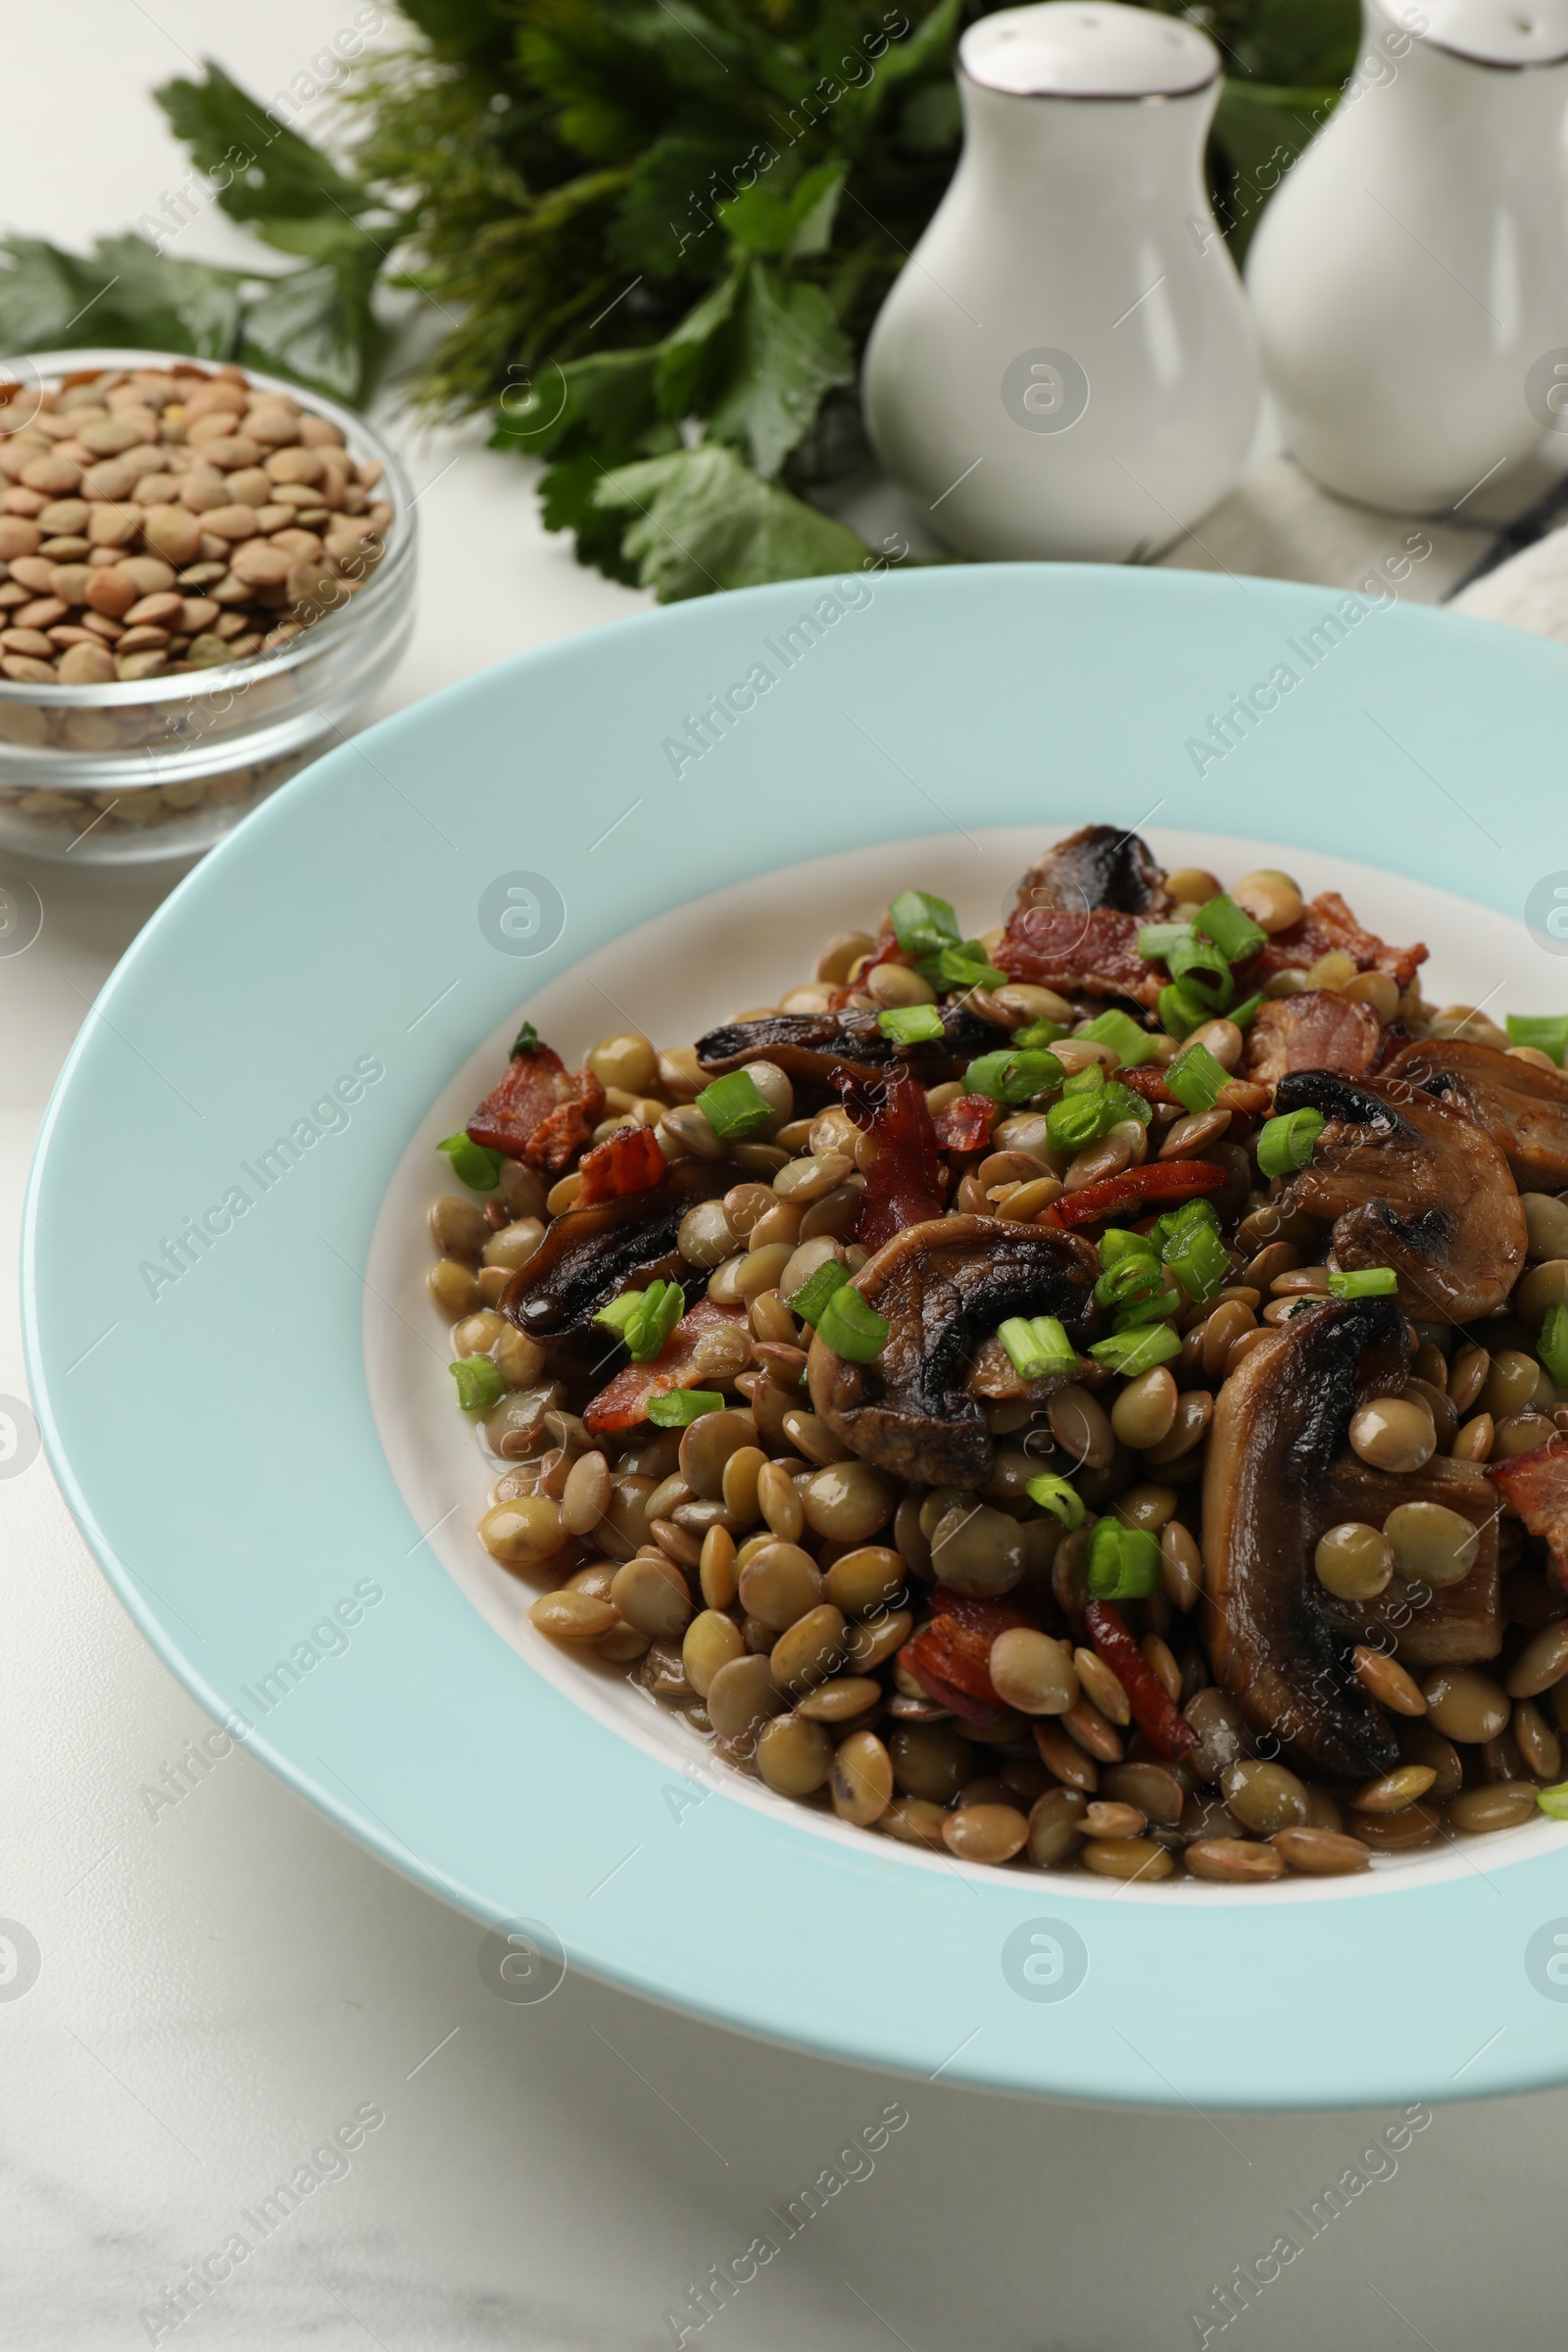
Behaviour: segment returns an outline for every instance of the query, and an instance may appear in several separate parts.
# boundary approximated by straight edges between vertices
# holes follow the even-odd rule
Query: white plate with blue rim
[[[450,1183],[433,1150],[490,1086],[522,1013],[571,1060],[623,1022],[676,1043],[799,979],[822,937],[864,921],[906,884],[941,891],[972,932],[994,922],[1018,869],[1072,825],[1105,817],[1144,830],[1159,856],[1231,874],[1283,861],[1310,888],[1340,887],[1371,929],[1432,946],[1430,996],[1554,1012],[1568,988],[1546,798],[1568,720],[1568,658],[1554,645],[1365,595],[1143,570],[1013,565],[777,586],[673,609],[518,659],[380,725],[290,783],[181,885],[113,975],[61,1078],[39,1144],[25,1224],[25,1312],[32,1396],[56,1475],[106,1574],[152,1642],[217,1720],[359,1840],[490,1929],[521,1922],[513,1962],[541,1993],[572,1966],[730,2026],[839,2056],[995,2086],[1151,2105],[1320,2106],[1488,2094],[1568,2077],[1568,1830],[1551,1821],[1388,1860],[1363,1877],[1239,1889],[956,1865],[788,1804],[727,1769],[628,1682],[582,1670],[521,1622],[531,1592],[491,1562],[473,1533],[487,1482],[424,1292],[426,1206]]]

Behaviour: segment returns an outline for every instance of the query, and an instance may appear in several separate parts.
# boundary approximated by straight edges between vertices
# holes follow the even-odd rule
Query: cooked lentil
[[[1270,943],[1235,981],[1263,1007],[1188,1024],[1227,1080],[1224,1102],[1187,1110],[1164,1080],[1185,1045],[1123,970],[1107,989],[1086,970],[1025,977],[1045,860],[1010,924],[974,953],[1014,966],[1004,987],[956,988],[889,917],[823,950],[816,979],[687,1049],[622,1030],[592,1045],[576,1074],[526,1043],[469,1136],[498,1161],[495,1187],[434,1201],[428,1296],[488,1396],[474,1422],[495,1472],[479,1541],[506,1572],[554,1584],[527,1610],[536,1631],[627,1667],[645,1690],[780,1797],[967,1864],[1089,1873],[1149,1885],[1174,1875],[1235,1886],[1359,1871],[1446,1838],[1515,1827],[1560,1774],[1568,1709],[1568,1611],[1529,1481],[1555,1472],[1568,1302],[1568,1081],[1505,1052],[1462,1007],[1433,1015],[1413,975],[1422,952],[1389,950],[1275,874],[1249,876],[1230,892]],[[1239,1672],[1226,1516],[1278,1363],[1357,1314],[1384,1353],[1344,1392],[1305,1531],[1281,1522],[1256,1548],[1297,1544],[1300,1620],[1336,1662],[1333,1736],[1308,1722],[1321,1691],[1273,1718],[1260,1675]],[[1282,1159],[1270,1134],[1316,1096],[1351,1129],[1380,1086],[1436,1135],[1415,1174],[1441,1190],[1444,1149],[1492,1170],[1496,1196],[1470,1261],[1368,1266],[1315,1135]],[[1386,1055],[1462,1047],[1465,1084],[1534,1087],[1531,1187],[1504,1178],[1503,1112],[1478,1125],[1455,1099],[1378,1072]],[[559,1268],[564,1249],[639,1228],[680,1179],[690,1189],[585,1309]],[[999,1298],[949,1356],[933,1338],[952,1309],[928,1259],[947,1221],[968,1284]],[[1365,1066],[1306,1072],[1275,1044],[1314,1019],[1376,1046]],[[593,1315],[667,1283],[675,1323],[645,1352]],[[488,1122],[496,1102],[535,1089],[565,1148]],[[922,1082],[917,1041],[897,1065],[876,1042],[929,1010],[944,1032]],[[1161,878],[1175,929],[1221,892],[1213,876]],[[656,1174],[622,1182],[620,1138],[657,1149]],[[150,586],[127,628],[171,625]],[[1540,1155],[1562,1152],[1562,1199],[1541,1183]],[[1023,1102],[996,1074],[1017,1067],[1039,1080]],[[904,1281],[924,1303],[894,1340]],[[1004,1298],[1008,1250],[1033,1272]],[[911,1158],[894,1112],[927,1138]],[[1247,1508],[1274,1508],[1274,1472]]]

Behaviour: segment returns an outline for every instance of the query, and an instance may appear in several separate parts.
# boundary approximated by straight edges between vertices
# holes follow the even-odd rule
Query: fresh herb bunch
[[[489,414],[494,445],[542,459],[545,520],[574,533],[579,559],[670,601],[724,588],[843,569],[866,560],[864,543],[811,502],[812,491],[862,455],[854,388],[865,340],[884,296],[949,184],[961,133],[953,71],[956,39],[983,0],[402,0],[410,41],[365,61],[350,79],[342,165],[276,121],[215,67],[159,94],[210,195],[299,266],[270,277],[172,258],[162,250],[182,221],[144,220],[82,262],[31,239],[0,243],[0,342],[15,350],[122,340],[257,364],[352,400],[365,397],[381,352],[370,297],[377,282],[416,290],[447,327],[413,378],[414,398],[443,416]],[[1229,73],[1209,160],[1218,215],[1238,253],[1277,179],[1327,112],[1356,54],[1357,0],[1214,0],[1183,11],[1216,37]]]

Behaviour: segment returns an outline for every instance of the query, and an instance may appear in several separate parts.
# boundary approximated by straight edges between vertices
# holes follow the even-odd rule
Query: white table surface
[[[170,1806],[145,1793],[207,1723],[109,1595],[40,1460],[0,1486],[0,1910],[37,1938],[38,1981],[0,2010],[0,2343],[36,2348],[147,2344],[419,2348],[656,2346],[676,2340],[664,2314],[893,2101],[910,2119],[875,2163],[689,2343],[906,2352],[1142,2352],[1200,2340],[1189,2315],[1357,2159],[1387,2116],[1206,2117],[1197,2082],[1174,2111],[1144,2115],[1029,2104],[821,2063],[723,2034],[573,1977],[542,2007],[504,2004],[479,1979],[479,1931],[363,1853],[239,1752]],[[1540,2335],[1561,2315],[1556,2250],[1565,2096],[1444,2107],[1398,2157],[1230,2325],[1254,2352],[1409,2344],[1461,2352],[1501,2315]],[[264,96],[289,78],[353,12],[346,0],[272,0],[258,10],[180,0],[0,0],[0,221],[69,242],[130,223],[183,169],[147,90],[207,53]],[[420,624],[382,712],[513,653],[639,609],[540,530],[523,469],[464,438],[405,436],[425,527]],[[14,1266],[24,1173],[46,1094],[96,989],[174,875],[32,867],[46,921],[33,949],[0,964],[0,1394],[24,1395]],[[209,2297],[165,2298],[362,2103],[385,2111],[340,2180],[327,2180]],[[1331,579],[1365,559],[1366,521],[1333,513],[1345,548],[1326,557],[1310,495],[1263,492],[1298,552],[1274,567]],[[1205,537],[1218,560],[1246,566],[1255,485]],[[244,247],[216,211],[188,234],[191,252],[226,260]],[[1411,1951],[1411,1969],[1444,1968],[1442,1951]]]

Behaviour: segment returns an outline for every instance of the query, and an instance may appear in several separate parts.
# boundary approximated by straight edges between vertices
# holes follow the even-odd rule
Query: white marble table
[[[492,1996],[477,1971],[478,1932],[350,1844],[242,1753],[179,1770],[209,1726],[122,1615],[74,1530],[42,1460],[0,1482],[0,1912],[36,1940],[37,1981],[18,1998],[0,1983],[0,2343],[67,2349],[180,2341],[260,2352],[616,2346],[617,2352],[677,2340],[666,2314],[828,2166],[853,2133],[893,2104],[908,2116],[866,2177],[849,2180],[755,2282],[685,2341],[824,2352],[1149,2352],[1200,2340],[1190,2315],[1358,2165],[1362,2185],[1232,2323],[1252,2352],[1421,2343],[1460,2352],[1506,2311],[1518,2331],[1542,2334],[1561,2312],[1554,2252],[1567,2098],[1446,2107],[1396,2158],[1360,2161],[1384,2116],[1206,2117],[1185,2082],[1185,2103],[1149,2115],[1040,2106],[907,2082],[749,2043],[571,1977],[539,2008]],[[78,240],[130,220],[178,176],[176,153],[145,92],[187,58],[215,53],[243,82],[270,92],[353,14],[346,0],[277,0],[241,12],[207,0],[0,0],[0,216],[10,227]],[[468,441],[407,442],[423,504],[425,591],[416,644],[383,706],[390,710],[518,649],[634,611],[642,600],[592,575],[539,529],[525,478]],[[108,969],[175,877],[157,867],[118,875],[32,867],[45,930],[28,954],[0,962],[0,1395],[24,1395],[15,1232],[33,1134],[59,1063]],[[1331,517],[1343,546],[1323,555],[1322,517],[1298,483],[1242,492],[1189,560],[1293,569],[1284,553],[1258,561],[1254,525],[1261,495],[1266,528],[1297,546],[1297,576],[1346,577],[1368,558],[1366,517]],[[265,2231],[249,2218],[342,2124],[381,2116],[347,2156],[322,2155],[300,2209]],[[241,249],[217,213],[191,249],[221,259]],[[1445,548],[1419,594],[1453,580],[1469,554]],[[225,2240],[246,2229],[254,2248],[223,2277]],[[1411,1969],[1440,1970],[1442,1951],[1411,1951]],[[114,1184],[114,1138],[103,1140],[103,1183]]]

